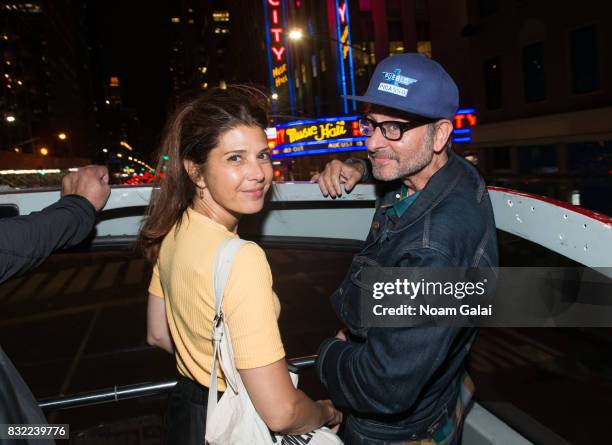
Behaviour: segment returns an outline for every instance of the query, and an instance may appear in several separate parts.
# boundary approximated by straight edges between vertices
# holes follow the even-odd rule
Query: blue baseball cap
[[[440,64],[419,53],[405,53],[391,56],[382,60],[377,66],[364,96],[345,96],[346,98],[399,110],[424,117],[437,119],[442,118],[452,120],[458,108],[459,101],[457,85]]]

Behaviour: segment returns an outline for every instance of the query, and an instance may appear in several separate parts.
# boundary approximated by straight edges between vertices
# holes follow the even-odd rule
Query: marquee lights
[[[359,130],[358,119],[362,116],[344,116],[294,121],[286,123],[267,129],[266,133],[269,146],[271,150],[273,159],[288,157],[294,157],[339,152],[357,151],[366,149],[365,143],[367,139]],[[477,122],[476,110],[472,108],[458,109],[454,119],[455,123],[459,122],[453,131],[453,142],[471,142],[471,129]]]

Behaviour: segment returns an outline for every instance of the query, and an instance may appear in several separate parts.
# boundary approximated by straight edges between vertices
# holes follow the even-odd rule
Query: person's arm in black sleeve
[[[335,405],[363,413],[396,414],[410,409],[431,377],[445,360],[460,329],[456,327],[428,327],[406,328],[378,327],[370,328],[365,343],[350,343],[335,338],[325,340],[320,347],[316,370],[321,381],[328,391],[330,397]],[[400,266],[421,267],[449,267],[450,261],[444,254],[431,249],[419,249],[411,252]]]
[[[84,197],[77,195],[68,195],[42,210],[29,215],[10,218],[0,219],[0,282],[5,281],[15,275],[23,273],[37,266],[45,260],[54,250],[75,245],[82,241],[92,230],[95,224],[96,210],[92,204]]]

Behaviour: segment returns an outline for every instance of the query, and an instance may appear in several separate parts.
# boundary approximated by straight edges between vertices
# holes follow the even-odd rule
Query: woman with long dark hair
[[[222,89],[216,88],[181,105],[168,122],[162,142],[159,166],[164,155],[168,159],[159,190],[155,191],[138,239],[145,256],[155,267],[149,290],[148,311],[148,342],[175,354],[180,379],[170,396],[166,417],[167,442],[173,444],[202,443],[205,432],[206,405],[213,355],[212,326],[215,315],[215,297],[212,280],[214,256],[223,241],[237,236],[237,225],[242,215],[260,212],[272,182],[273,171],[264,130],[267,125],[267,98],[255,88],[235,85]],[[258,245],[250,243],[241,248],[235,259],[227,283],[223,308],[231,334],[235,365],[258,413],[271,430],[291,434],[301,434],[325,425],[336,425],[342,416],[329,401],[313,401],[291,384],[277,322],[281,304],[272,289],[271,271],[264,252]],[[227,386],[220,374],[216,385],[222,390]]]

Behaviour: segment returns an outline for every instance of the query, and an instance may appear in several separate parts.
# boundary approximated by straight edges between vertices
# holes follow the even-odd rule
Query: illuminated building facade
[[[339,120],[358,115],[363,110],[363,105],[343,98],[344,95],[360,94],[364,92],[377,61],[392,54],[410,51],[419,51],[431,55],[428,2],[424,0],[327,0],[323,1],[305,0],[259,0],[262,7],[263,38],[265,42],[268,80],[274,115],[274,122],[281,131],[284,123],[340,116]],[[331,159],[352,156],[363,156],[362,146],[351,143],[344,147],[327,147],[335,150],[315,151],[283,146],[282,150],[296,149],[290,155],[286,154],[276,161],[282,178],[306,179]]]

